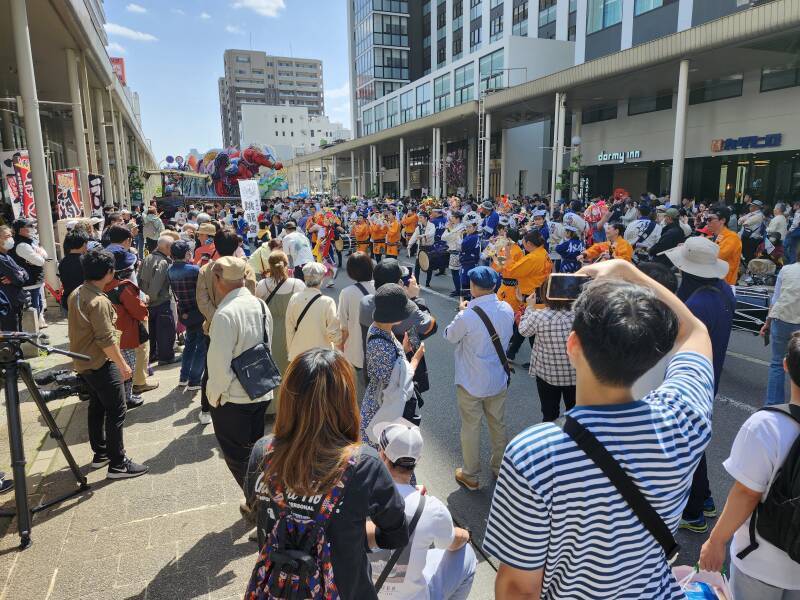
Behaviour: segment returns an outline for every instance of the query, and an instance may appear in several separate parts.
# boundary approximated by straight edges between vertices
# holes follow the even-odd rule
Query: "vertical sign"
[[[124,87],[126,85],[126,81],[125,64],[124,59],[120,57],[111,57],[110,60],[112,66],[112,70],[118,78]]]
[[[90,173],[88,177],[89,193],[91,204],[92,214],[96,216],[101,216],[105,200],[104,195],[104,179],[102,175],[94,174]]]
[[[36,218],[36,212],[34,200],[32,179],[29,156],[27,150],[16,150],[12,151],[0,152],[0,172],[5,195],[11,203],[15,217]]]
[[[58,220],[76,218],[82,216],[82,207],[78,183],[78,172],[74,169],[55,171],[56,183],[56,205]]]
[[[245,220],[249,223],[249,237],[255,237],[257,233],[257,225],[258,215],[260,211],[260,194],[258,186],[258,181],[254,179],[239,180],[239,185],[240,193]]]

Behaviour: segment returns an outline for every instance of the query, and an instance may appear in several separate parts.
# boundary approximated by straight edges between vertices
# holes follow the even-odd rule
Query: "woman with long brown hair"
[[[273,435],[264,437],[253,447],[245,487],[248,503],[257,509],[258,540],[262,559],[271,557],[269,549],[275,550],[273,532],[279,532],[278,523],[288,520],[318,520],[324,508],[331,513],[325,524],[335,588],[342,599],[377,599],[369,573],[366,551],[365,524],[368,516],[377,527],[377,544],[383,548],[401,548],[409,541],[403,500],[397,492],[389,472],[373,450],[360,444],[360,420],[353,369],[342,354],[328,349],[312,349],[297,356],[287,368],[280,390],[280,411],[276,418]]]

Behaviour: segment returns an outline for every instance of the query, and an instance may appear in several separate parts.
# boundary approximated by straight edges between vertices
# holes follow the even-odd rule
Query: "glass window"
[[[365,135],[369,135],[374,132],[373,117],[373,109],[367,109],[363,111],[362,121]],[[312,131],[312,137],[313,135],[313,129]]]
[[[609,120],[617,119],[617,103],[613,104],[603,105],[599,105],[584,109],[582,113],[582,123],[587,124]]]
[[[577,10],[577,0],[569,0],[569,11],[570,13],[578,11]]]
[[[776,67],[767,67],[762,69],[760,91],[763,92],[782,89],[795,86],[800,85],[800,69],[795,66],[780,66]]]
[[[514,6],[512,10],[512,35],[523,36],[527,36],[528,30],[528,0],[524,0],[524,1]]]
[[[473,100],[474,69],[472,62],[454,71],[455,97],[454,105],[458,105]]]
[[[658,111],[663,110],[667,110],[672,108],[672,91],[665,91],[660,94],[652,96],[636,97],[629,98],[628,109],[628,115],[631,116]]]
[[[374,126],[375,132],[379,132],[385,128],[385,116],[386,108],[384,103],[374,106]]]
[[[399,98],[395,97],[388,100],[386,104],[387,110],[387,125],[389,128],[394,127],[400,124],[399,119]]]
[[[434,111],[439,112],[448,109],[450,106],[450,74],[446,74],[434,80]]]
[[[736,74],[725,77],[703,81],[695,85],[690,89],[689,98],[689,104],[697,104],[715,101],[728,98],[742,96],[743,74]]]
[[[471,22],[470,39],[470,52],[477,50],[481,44],[481,23],[483,19],[479,18],[475,21]]]
[[[541,27],[556,21],[557,0],[539,0],[539,27]]]
[[[400,97],[400,123],[405,123],[414,119],[415,106],[414,105],[414,91],[409,91],[404,93]]]
[[[490,22],[490,42],[494,42],[502,37],[503,29],[503,14],[504,13],[500,12],[493,17]]]
[[[588,0],[587,23],[587,35],[614,25],[621,22],[622,14],[622,4],[621,0]]]
[[[635,6],[634,13],[636,16],[663,6],[671,4],[678,0],[635,0]]]
[[[416,114],[417,118],[421,118],[431,114],[431,82],[421,85],[416,88],[416,106],[417,104]]]
[[[503,72],[504,61],[503,50],[501,49],[481,58],[479,62],[479,73],[481,90],[496,89],[503,87]]]

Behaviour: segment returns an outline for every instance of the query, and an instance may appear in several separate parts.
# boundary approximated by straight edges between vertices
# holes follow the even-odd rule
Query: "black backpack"
[[[800,563],[800,436],[797,437],[791,448],[783,464],[776,475],[765,500],[759,504],[751,517],[749,529],[750,544],[736,555],[742,560],[759,546],[755,536],[756,531],[765,540],[787,553],[793,561]],[[800,423],[800,406],[784,404],[765,407],[760,410],[782,413]]]

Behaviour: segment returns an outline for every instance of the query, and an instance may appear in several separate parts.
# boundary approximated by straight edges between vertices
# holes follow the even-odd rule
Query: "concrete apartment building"
[[[397,189],[417,196],[423,191],[454,192],[452,170],[457,170],[466,194],[553,192],[558,199],[557,178],[574,154],[581,154],[582,172],[571,177],[572,194],[607,194],[620,185],[635,195],[644,191],[735,202],[749,192],[771,202],[800,194],[800,76],[796,62],[800,4],[795,0],[429,0],[419,4],[398,0],[354,0],[349,7],[355,140],[291,161],[303,186],[320,171],[327,176],[320,187],[328,190],[334,181],[340,193],[363,193],[378,189],[387,194],[386,176],[397,171]],[[465,148],[464,166],[451,156],[456,147]]]
[[[76,169],[84,214],[90,215],[92,210],[88,181],[89,173],[102,176],[105,203],[131,206],[128,167],[155,168],[156,162],[142,128],[139,113],[138,96],[115,75],[106,48],[105,15],[102,0],[62,0],[58,2],[14,0],[0,0],[0,149],[4,157],[28,151],[30,184],[33,192],[41,244],[51,257],[57,257],[52,215],[56,200],[53,190],[56,182],[54,171],[61,169]],[[58,287],[54,261],[45,263],[45,273],[49,283]]]
[[[230,49],[224,52],[224,75],[218,81],[223,139],[224,147],[241,147],[240,126],[243,105],[248,104],[273,106],[306,107],[310,115],[319,116],[324,115],[323,78],[322,62],[314,59],[272,56],[260,51]]]
[[[244,104],[241,110],[241,118],[239,132],[242,148],[252,144],[266,145],[271,148],[277,159],[283,162],[316,151],[325,145],[351,139],[351,131],[345,128],[341,123],[331,122],[327,116],[310,115],[307,107],[275,106]]]

